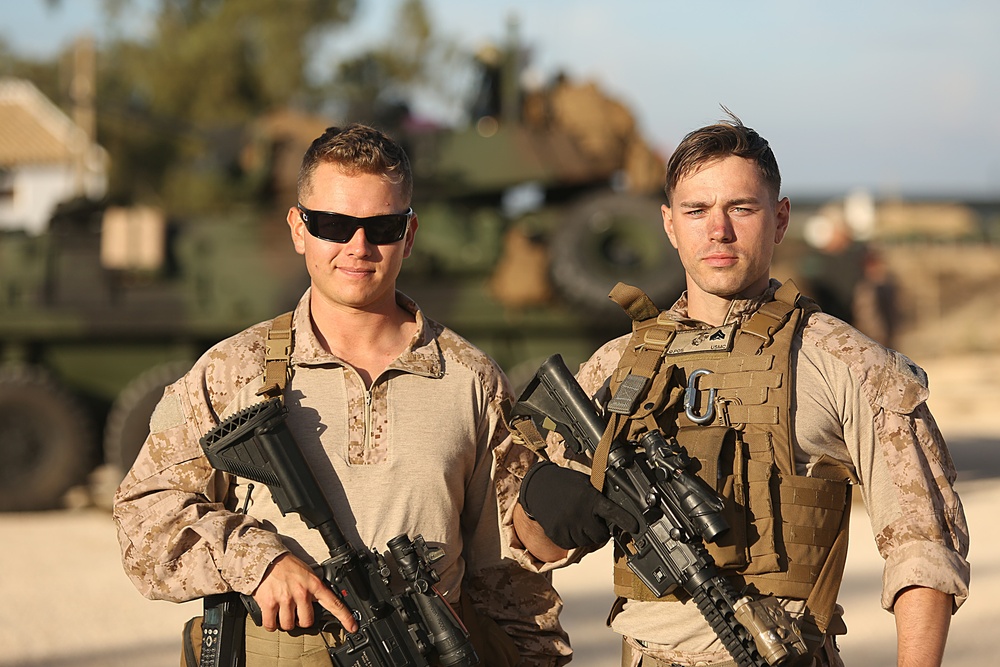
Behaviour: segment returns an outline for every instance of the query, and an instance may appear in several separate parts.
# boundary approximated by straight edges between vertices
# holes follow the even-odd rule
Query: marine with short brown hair
[[[843,573],[852,486],[862,493],[879,550],[885,561],[881,604],[896,616],[899,665],[941,665],[951,615],[969,595],[968,526],[954,485],[956,474],[945,442],[927,406],[927,375],[907,357],[870,339],[846,323],[823,313],[790,282],[780,283],[769,275],[773,251],[788,229],[790,201],[780,194],[781,175],[768,141],[734,117],[688,133],[668,162],[662,215],[665,232],[685,268],[687,290],[668,311],[633,307],[633,333],[609,342],[583,364],[576,378],[605,411],[622,387],[645,386],[621,428],[630,441],[655,428],[678,440],[698,462],[698,474],[723,497],[730,529],[718,543],[707,545],[720,569],[739,591],[776,600],[801,629],[809,651],[786,665],[842,666],[835,639],[846,631],[836,599]],[[588,476],[589,461],[570,458],[561,447],[548,446],[549,455],[561,466],[540,462],[530,470],[509,523],[514,529],[512,544],[526,566],[544,570],[569,564],[608,540],[611,530],[622,531]],[[656,599],[619,559],[614,573],[617,598],[608,624],[623,637],[623,666],[710,665],[721,667],[737,664],[690,598],[669,594]],[[574,498],[574,505],[545,501],[553,498]],[[650,382],[626,382],[637,375]]]

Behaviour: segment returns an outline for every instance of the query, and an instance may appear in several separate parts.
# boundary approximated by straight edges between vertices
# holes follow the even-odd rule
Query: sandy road
[[[180,629],[186,619],[200,612],[198,603],[176,604],[144,600],[121,572],[114,529],[106,512],[96,510],[0,515],[0,667],[172,667],[177,666]],[[993,519],[1000,502],[1000,427],[994,421],[1000,401],[1000,355],[921,361],[932,379],[931,407],[949,440],[960,477],[959,486],[973,535],[970,559],[973,569],[972,595],[954,619],[945,664],[951,667],[977,666],[995,663],[994,633],[1000,616],[994,601],[1000,598],[1000,533]],[[851,632],[841,645],[849,667],[871,667],[895,664],[893,617],[878,607],[881,566],[862,507],[852,521],[852,546],[841,600]],[[618,638],[603,626],[612,597],[609,582],[610,554],[604,549],[578,565],[556,574],[556,582],[567,603],[563,618],[577,652],[575,667],[617,666]]]

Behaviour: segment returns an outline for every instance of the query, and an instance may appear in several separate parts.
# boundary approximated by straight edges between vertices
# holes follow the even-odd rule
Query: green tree
[[[342,114],[346,120],[372,122],[391,129],[397,126],[409,112],[413,100],[418,96],[435,100],[442,108],[461,102],[471,59],[454,41],[436,31],[424,0],[401,0],[395,17],[384,40],[355,56],[334,64],[336,74],[329,88],[334,98],[346,106]]]
[[[330,29],[348,22],[355,10],[355,0],[161,0],[155,8],[152,35],[142,41],[122,37],[111,42],[100,56],[98,79],[98,137],[113,155],[112,194],[122,199],[156,193],[169,211],[185,214],[229,205],[248,194],[242,191],[236,161],[242,131],[248,123],[266,111],[292,103],[308,104],[322,93],[306,79],[306,66],[317,43]],[[104,5],[110,17],[131,9],[130,0],[109,0]]]
[[[316,112],[342,122],[364,120],[394,132],[408,115],[412,100],[418,97],[441,109],[462,108],[473,59],[450,40],[437,32],[424,0],[400,0],[396,14],[380,42],[345,60],[318,61],[324,40],[334,39],[354,16],[359,0],[155,0],[152,4],[135,0],[103,0],[106,34],[96,60],[97,139],[111,154],[110,199],[117,201],[154,203],[179,216],[231,208],[242,202],[256,207],[264,196],[239,169],[239,153],[250,125],[264,113],[287,107]],[[0,73],[31,79],[62,108],[70,110],[71,51],[45,63],[20,60],[0,42]],[[149,29],[137,32],[123,26],[134,26],[137,14],[146,17]],[[56,12],[67,4],[61,0],[43,0]]]

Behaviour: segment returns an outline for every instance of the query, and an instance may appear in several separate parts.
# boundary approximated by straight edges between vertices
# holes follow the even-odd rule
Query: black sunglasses
[[[337,243],[348,243],[359,227],[364,229],[365,237],[367,241],[376,245],[394,244],[404,237],[409,221],[415,216],[411,207],[405,213],[380,215],[360,218],[344,214],[333,212],[310,210],[297,203],[299,211],[309,233],[316,238]]]

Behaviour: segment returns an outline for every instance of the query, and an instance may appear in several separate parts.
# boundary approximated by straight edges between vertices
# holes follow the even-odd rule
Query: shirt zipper
[[[371,422],[372,418],[372,392],[368,388],[364,388],[364,436],[363,451],[370,451],[372,447],[371,436],[372,426]]]

